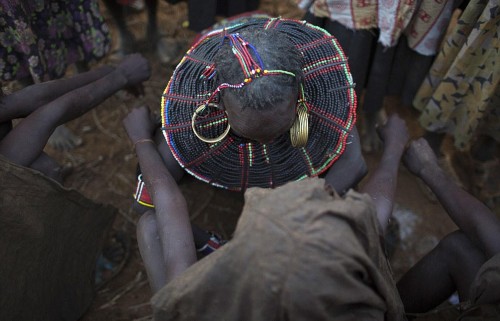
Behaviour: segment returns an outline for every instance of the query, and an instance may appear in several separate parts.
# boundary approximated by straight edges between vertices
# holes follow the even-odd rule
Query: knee
[[[448,251],[453,252],[455,251],[468,242],[467,236],[461,230],[457,230],[453,232],[452,232],[447,235],[439,242],[439,246]]]

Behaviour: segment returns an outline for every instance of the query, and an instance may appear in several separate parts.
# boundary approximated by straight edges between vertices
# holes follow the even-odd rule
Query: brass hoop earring
[[[297,117],[290,129],[290,137],[292,146],[298,148],[306,146],[308,138],[308,133],[309,129],[308,124],[308,116],[307,107],[302,102],[298,107],[297,113]]]
[[[229,132],[230,130],[230,126],[229,123],[227,127],[225,130],[220,136],[213,138],[207,138],[202,136],[196,131],[195,124],[196,119],[201,111],[208,107],[215,107],[218,105],[211,103],[207,104],[203,104],[198,107],[193,114],[192,119],[192,129],[197,138],[198,138],[202,141],[208,143],[215,143],[219,142],[225,138]]]

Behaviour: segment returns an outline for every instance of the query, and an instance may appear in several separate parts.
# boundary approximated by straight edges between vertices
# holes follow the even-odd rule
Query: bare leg
[[[464,233],[460,231],[456,231],[443,238],[437,246],[406,273],[397,284],[398,290],[404,305],[406,312],[415,313],[421,313],[426,312],[434,308],[450,297],[451,294],[458,290],[460,300],[464,301],[468,299],[470,286],[481,265],[485,262],[485,256],[477,247],[473,245]]]
[[[361,148],[359,136],[357,129],[355,127],[351,132],[347,142],[348,144],[344,152],[328,171],[325,177],[326,183],[334,188],[340,195],[344,194],[347,190],[356,186],[367,173],[367,166],[361,152]]]

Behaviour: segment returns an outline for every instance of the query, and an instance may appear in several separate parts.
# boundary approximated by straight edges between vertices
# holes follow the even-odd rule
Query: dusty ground
[[[151,315],[149,300],[151,295],[135,237],[135,227],[138,216],[130,210],[135,183],[136,156],[121,124],[122,119],[132,107],[141,104],[148,104],[152,110],[160,111],[160,97],[173,70],[173,66],[161,66],[153,53],[143,52],[152,64],[153,73],[151,79],[145,83],[146,93],[144,98],[124,101],[116,96],[109,99],[96,109],[70,124],[71,128],[83,138],[84,145],[70,152],[57,152],[49,149],[48,152],[62,162],[73,166],[74,170],[68,178],[66,185],[78,190],[88,197],[96,201],[113,205],[119,210],[114,227],[125,231],[130,235],[132,246],[130,257],[122,272],[99,291],[93,304],[82,320],[149,320]],[[438,203],[432,202],[422,191],[414,177],[402,168],[400,174],[395,215],[400,223],[400,234],[402,241],[398,243],[392,262],[396,277],[400,276],[410,266],[437,243],[439,239],[455,228]],[[214,230],[226,237],[230,236],[233,230],[242,206],[242,195],[213,188],[188,177],[180,184],[189,204],[192,219],[205,228]],[[175,6],[160,2],[160,26],[165,34],[178,38],[190,39],[193,35],[180,26],[186,18],[186,6],[182,3]],[[286,0],[262,1],[261,9],[272,15],[280,15],[284,17],[300,18],[303,14]],[[415,136],[421,134],[414,121],[415,116],[410,107],[401,106],[396,98],[388,97],[386,108],[391,111],[397,110],[405,116],[409,123]],[[145,47],[141,41],[144,37],[145,27],[145,13],[131,15],[128,22],[130,27],[135,33],[141,46]],[[366,155],[370,168],[376,165],[379,154]]]

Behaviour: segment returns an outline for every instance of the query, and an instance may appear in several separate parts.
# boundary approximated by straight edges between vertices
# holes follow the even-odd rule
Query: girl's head
[[[227,35],[215,58],[215,65],[218,84],[234,85],[244,83],[242,87],[236,88],[226,87],[220,90],[220,99],[219,103],[226,111],[231,129],[237,135],[263,143],[267,143],[290,129],[295,119],[297,101],[299,97],[299,89],[303,79],[302,64],[303,66],[302,55],[286,35],[274,29],[247,29],[238,34]],[[251,69],[253,65],[249,61],[255,62],[261,74],[248,76],[247,71]]]

